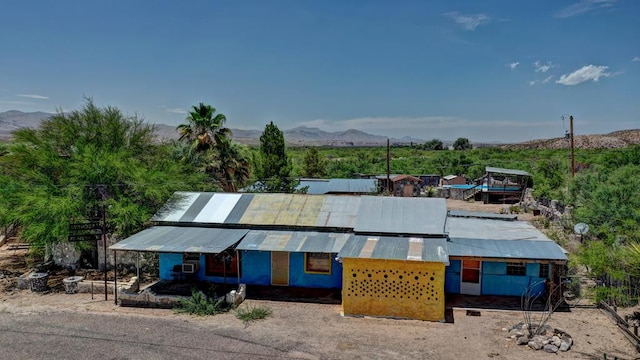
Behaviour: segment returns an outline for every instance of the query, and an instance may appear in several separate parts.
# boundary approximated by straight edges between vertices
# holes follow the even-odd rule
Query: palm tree
[[[179,125],[177,128],[180,134],[179,140],[186,141],[191,143],[191,148],[196,152],[203,152],[213,149],[216,145],[226,140],[232,133],[230,129],[224,127],[226,120],[226,115],[219,113],[216,114],[216,108],[201,102],[198,106],[193,106],[186,120],[188,123]]]
[[[236,192],[239,187],[243,187],[247,182],[251,174],[250,162],[247,156],[243,154],[239,145],[227,139],[217,143],[213,162],[207,167],[207,171],[216,175],[221,184],[222,189],[227,192]]]

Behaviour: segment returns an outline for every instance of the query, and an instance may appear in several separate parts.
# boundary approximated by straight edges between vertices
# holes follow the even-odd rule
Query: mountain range
[[[330,146],[339,147],[362,146],[377,146],[386,145],[387,137],[379,135],[375,135],[354,129],[338,132],[328,132],[320,129],[302,126],[287,130],[283,130],[285,140],[288,146]],[[616,131],[601,135],[580,135],[574,137],[574,147],[579,148],[620,148],[640,144],[640,129]],[[4,112],[0,112],[0,140],[7,140],[11,138],[11,132],[20,128],[38,128],[43,120],[48,118],[54,114],[39,112],[32,112],[28,113],[14,110]],[[519,149],[568,148],[568,139],[561,137],[559,138],[533,140],[514,144],[503,144],[495,143],[485,144],[473,143],[474,146],[499,146],[504,148]],[[262,130],[231,129],[233,133],[233,139],[238,142],[249,145],[258,145]],[[178,139],[178,134],[175,125],[155,124],[156,128],[156,133],[159,139]],[[390,143],[395,145],[415,143],[425,143],[425,140],[407,136],[399,139],[391,138]],[[443,141],[445,145],[451,145],[452,141]]]

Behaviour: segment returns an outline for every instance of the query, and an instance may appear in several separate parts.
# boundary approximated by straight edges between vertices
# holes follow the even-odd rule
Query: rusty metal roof
[[[248,231],[245,229],[232,229],[189,227],[165,226],[155,226],[144,230],[109,247],[112,250],[121,250],[151,252],[169,252],[182,253],[186,252],[197,253],[219,253],[239,242]]]
[[[296,252],[310,252],[333,253],[338,253],[352,235],[347,233],[332,233],[318,232],[296,231],[279,231],[257,230],[251,230],[237,246],[238,250],[275,251]]]
[[[446,238],[395,237],[389,236],[374,236],[356,235],[349,240],[338,254],[338,257],[347,258],[364,258],[394,260],[404,260],[430,262],[440,262],[448,264],[448,256]]]

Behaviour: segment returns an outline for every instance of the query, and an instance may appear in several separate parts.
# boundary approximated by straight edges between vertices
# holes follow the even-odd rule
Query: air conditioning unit
[[[196,273],[197,271],[197,263],[183,263],[182,266],[182,272],[185,273]]]

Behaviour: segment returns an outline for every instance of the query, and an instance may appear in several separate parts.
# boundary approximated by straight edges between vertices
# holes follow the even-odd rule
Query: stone
[[[560,346],[558,351],[565,352],[569,350],[571,345],[568,342],[562,341]]]
[[[566,342],[570,345],[568,346],[572,346],[573,342],[572,338],[570,336],[566,335],[564,335],[561,340],[563,341],[561,342]]]
[[[528,344],[529,340],[530,339],[526,336],[521,336],[517,338],[516,343],[518,345],[524,345]]]
[[[548,344],[543,347],[543,349],[544,351],[550,353],[557,353],[558,351],[558,347],[554,345],[550,344]]]
[[[535,341],[531,340],[533,341],[529,341],[528,344],[529,347],[535,350],[539,350],[543,348],[543,346],[541,342]]]
[[[523,336],[525,334],[519,329],[513,329],[509,331],[510,336],[511,335],[515,335],[517,337]]]
[[[561,339],[557,336],[553,336],[551,339],[550,343],[557,347],[559,347],[561,343]]]

